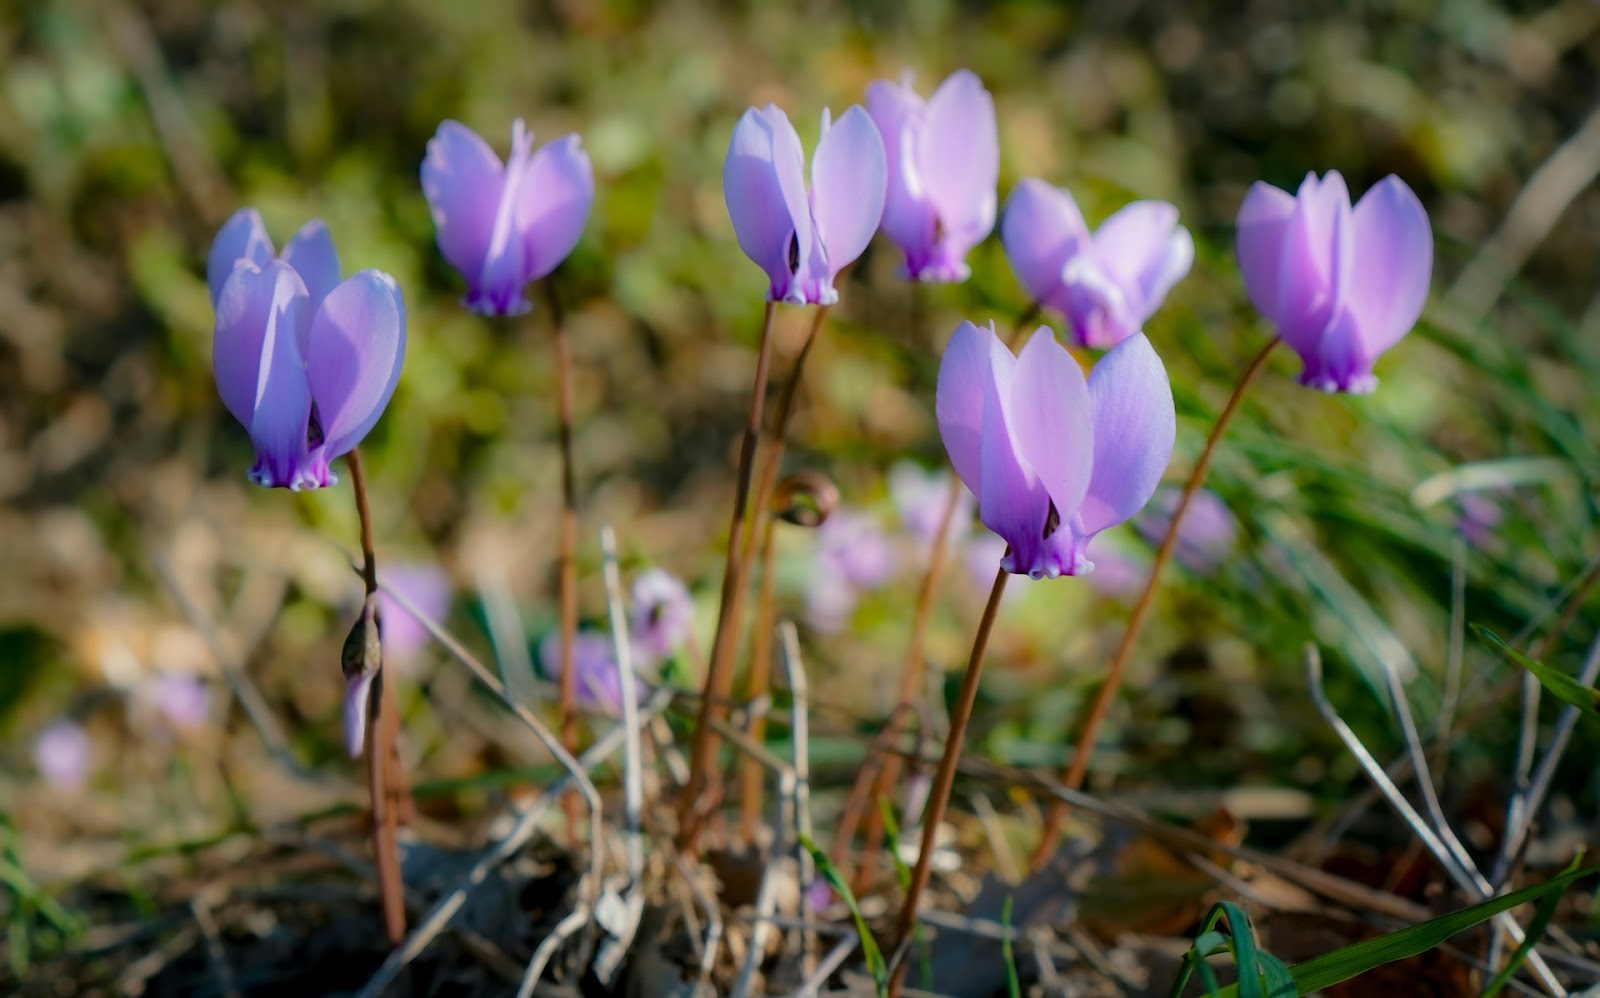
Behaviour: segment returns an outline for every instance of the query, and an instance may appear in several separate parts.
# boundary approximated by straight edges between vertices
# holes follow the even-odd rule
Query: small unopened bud
[[[802,527],[815,528],[822,524],[839,504],[840,494],[837,486],[824,474],[814,471],[802,471],[791,474],[780,481],[773,498],[772,510],[774,515],[785,521]]]
[[[363,753],[368,719],[381,694],[382,649],[381,644],[381,624],[376,595],[369,595],[364,603],[361,614],[344,641],[341,657],[341,667],[346,680],[346,690],[343,707],[344,733],[347,752],[353,759]]]

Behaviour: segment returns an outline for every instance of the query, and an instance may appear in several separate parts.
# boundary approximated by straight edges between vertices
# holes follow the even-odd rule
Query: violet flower
[[[1032,177],[1021,181],[1009,196],[1000,225],[1002,242],[1014,272],[1036,301],[1065,315],[1075,344],[1098,349],[1110,348],[1136,333],[1160,305],[1171,287],[1189,272],[1195,251],[1190,233],[1178,223],[1177,207],[1163,201],[1137,201],[1124,206],[1102,223],[1092,236],[1071,194]]]
[[[660,568],[650,568],[638,574],[632,584],[630,631],[634,647],[656,662],[666,659],[688,638],[694,617],[694,605],[689,591],[681,580]]]
[[[46,782],[61,790],[79,789],[88,780],[91,748],[87,732],[74,721],[63,719],[50,724],[37,735],[33,744],[33,755],[35,766]]]
[[[444,120],[428,144],[420,180],[436,226],[438,247],[445,259],[463,275],[468,288],[463,302],[471,311],[485,315],[511,315],[526,312],[531,307],[522,294],[527,284],[550,273],[572,251],[583,231],[594,195],[591,163],[576,134],[564,135],[533,152],[533,137],[520,118],[513,122],[511,152],[504,165],[483,138],[457,121]]]
[[[839,298],[833,282],[838,273],[864,250],[881,220],[885,195],[886,171],[884,146],[866,110],[854,105],[835,122],[823,111],[821,134],[811,164],[811,186],[806,190],[803,154],[798,136],[782,109],[770,104],[763,109],[748,108],[734,128],[724,168],[724,194],[740,248],[770,276],[769,300],[800,304],[833,305]]]
[[[890,468],[887,477],[888,492],[903,525],[923,546],[931,546],[935,540],[949,499],[951,473],[948,469],[925,470],[911,461],[901,461]],[[951,544],[958,543],[968,533],[975,497],[963,486],[957,494],[956,507],[952,514],[947,540]]]
[[[340,282],[337,257],[319,222],[309,223],[289,244],[282,259],[275,259],[252,211],[237,212],[218,234],[207,265],[216,305],[213,362],[218,391],[227,409],[249,432],[257,454],[249,479],[266,487],[317,488],[336,482],[328,464],[356,446],[372,428],[388,403],[399,378],[405,346],[405,310],[400,290],[389,275],[369,269]]]
[[[451,583],[449,577],[437,566],[425,564],[403,564],[384,569],[383,575],[386,588],[380,589],[378,596],[383,634],[383,649],[385,664],[407,665],[433,640],[422,624],[389,593],[390,587],[418,607],[423,614],[436,621],[441,620],[449,608],[451,597]]]
[[[993,99],[974,72],[960,70],[950,75],[926,101],[910,87],[910,74],[899,84],[880,79],[867,86],[867,108],[882,138],[886,156],[888,182],[880,228],[905,254],[904,274],[917,281],[960,282],[971,274],[964,256],[993,231],[999,164],[998,138]]]
[[[158,713],[165,723],[177,734],[190,734],[203,728],[210,722],[212,707],[212,699],[206,683],[197,676],[169,673],[163,673],[152,678],[143,685],[137,696],[140,708]]]
[[[874,519],[864,513],[836,507],[816,529],[812,583],[807,595],[807,621],[819,631],[836,632],[847,623],[862,593],[879,589],[893,577],[897,559],[888,540]]]
[[[1075,360],[1042,325],[1015,357],[994,332],[963,322],[945,350],[938,377],[936,410],[941,435],[957,473],[978,497],[980,520],[1009,545],[1000,567],[1009,572],[1041,578],[1092,572],[1086,546],[1096,533],[1129,519],[1149,500],[1169,462],[1175,438],[1175,410],[1165,368],[1142,333],[1129,337],[1099,360],[1087,382]]]
[[[1322,391],[1368,394],[1377,386],[1372,367],[1377,357],[1404,337],[1418,319],[1428,294],[1432,267],[1432,234],[1427,214],[1410,188],[1393,174],[1372,187],[1352,209],[1344,180],[1336,170],[1320,179],[1309,173],[1294,196],[1261,181],[1251,186],[1238,215],[1237,250],[1244,282],[1251,301],[1303,361],[1300,383]]]
[[[1239,525],[1225,502],[1211,490],[1201,489],[1194,494],[1179,526],[1175,554],[1180,564],[1196,575],[1208,575],[1214,573],[1234,550],[1238,541]],[[1135,521],[1135,527],[1149,544],[1158,545],[1162,542],[1181,497],[1181,489],[1172,486],[1157,493],[1142,516]]]
[[[611,635],[591,630],[581,630],[574,634],[572,659],[575,672],[575,685],[578,702],[584,707],[614,714],[620,713],[622,704],[620,679]],[[560,681],[562,665],[559,631],[551,631],[542,638],[538,647],[538,658],[546,677],[553,681]],[[638,698],[645,697],[644,687],[638,683]]]

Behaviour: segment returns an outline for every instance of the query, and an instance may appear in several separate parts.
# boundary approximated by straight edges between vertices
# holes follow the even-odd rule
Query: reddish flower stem
[[[747,559],[743,557],[741,539],[746,525],[755,453],[759,438],[770,364],[772,332],[777,303],[766,302],[748,418],[741,443],[717,625],[692,744],[689,776],[679,799],[677,847],[682,853],[694,853],[705,800],[716,797],[706,792],[712,787],[714,757],[720,741],[710,722],[726,716],[726,702],[732,686],[732,665],[746,589]]]
[[[365,749],[372,814],[374,852],[386,934],[392,946],[401,942],[405,935],[404,892],[397,845],[397,823],[410,798],[398,752],[398,717],[393,694],[385,681],[379,653],[379,671],[372,681],[367,721]],[[346,456],[359,518],[363,563],[362,575],[368,606],[364,612],[374,612],[377,589],[375,549],[369,502],[359,448],[353,448]]]
[[[987,643],[1001,603],[1009,573],[1002,568],[997,574],[975,636],[970,658],[951,716],[949,733],[924,814],[921,846],[897,925],[895,951],[900,952],[914,935],[918,902],[930,876],[932,858],[936,845],[937,829],[945,814],[966,729],[975,704]],[[906,955],[897,962],[891,974],[887,992],[888,998],[898,998],[910,957]]]
[[[750,659],[745,696],[747,702],[766,693],[770,685],[771,655],[776,626],[775,575],[773,564],[775,517],[771,508],[785,449],[787,428],[808,357],[819,336],[830,307],[821,305],[816,311],[806,339],[796,358],[789,377],[780,394],[755,495],[753,521],[741,555],[748,567],[758,532],[760,536],[759,562],[760,572],[756,616],[750,639]],[[740,831],[746,843],[753,845],[763,806],[763,770],[753,757],[744,756],[740,769],[741,801]],[[748,734],[758,745],[764,737],[766,718],[758,715],[750,720]]]
[[[1062,782],[1069,790],[1081,789],[1099,728],[1119,687],[1128,658],[1148,616],[1162,571],[1176,548],[1182,519],[1205,478],[1212,458],[1248,387],[1256,379],[1279,340],[1273,337],[1259,352],[1240,377],[1210,433],[1169,521],[1165,535],[1157,551],[1144,589],[1134,606],[1122,639],[1114,653],[1104,681],[1090,709]],[[1061,822],[1067,810],[1065,802],[1056,801],[1049,810],[1041,839],[1030,860],[1030,868],[1036,872],[1050,860],[1059,842]]]
[[[575,755],[577,751],[578,727],[574,649],[578,618],[576,561],[579,530],[572,439],[573,409],[573,381],[571,351],[562,308],[552,280],[543,281],[544,295],[551,314],[557,381],[557,429],[561,463],[562,507],[559,532],[558,570],[560,633],[559,657],[560,663],[559,708],[561,718],[560,735],[563,747]],[[580,819],[580,800],[576,790],[570,787],[562,796],[570,836],[576,840]]]

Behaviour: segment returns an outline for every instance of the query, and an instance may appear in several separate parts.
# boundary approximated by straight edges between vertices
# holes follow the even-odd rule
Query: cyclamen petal
[[[888,160],[888,191],[881,225],[885,234],[905,253],[905,274],[918,281],[964,281],[970,272],[964,256],[993,230],[995,218],[999,155],[993,100],[975,74],[961,69],[946,79],[926,103],[907,83],[876,81],[868,87],[868,109],[883,139]]]
[[[1241,207],[1238,220],[1237,250],[1247,293],[1259,311],[1276,327],[1279,337],[1302,357],[1301,383],[1320,390],[1364,394],[1376,388],[1372,367],[1378,355],[1399,341],[1416,323],[1427,297],[1432,269],[1432,237],[1427,215],[1409,187],[1392,175],[1368,191],[1353,210],[1343,178],[1332,170],[1321,179],[1309,174],[1294,196],[1262,183],[1254,184]]]
[[[366,270],[335,287],[312,318],[306,358],[306,372],[324,440],[324,461],[330,461],[348,452],[371,430],[392,396],[399,378],[405,350],[405,312],[402,296],[392,277],[375,270]]]
[[[1086,546],[1096,533],[1131,517],[1148,501],[1170,459],[1175,435],[1174,408],[1165,370],[1142,334],[1132,337],[1106,355],[1086,383],[1076,362],[1045,327],[1035,333],[1019,357],[1013,357],[995,334],[963,322],[941,360],[937,406],[940,431],[957,472],[978,497],[980,520],[1008,544],[1001,568],[1037,579],[1090,572]]]
[[[724,199],[742,251],[768,274],[770,282],[768,299],[796,304],[832,304],[838,300],[833,282],[838,273],[861,253],[881,217],[886,169],[883,146],[869,117],[858,107],[851,107],[834,126],[824,114],[822,134],[812,165],[813,186],[808,195],[804,182],[804,160],[798,137],[785,114],[775,106],[747,110],[734,129],[724,167]]]
[[[524,313],[530,307],[523,293],[528,283],[548,274],[570,254],[581,234],[591,208],[594,190],[591,164],[576,135],[563,136],[534,153],[533,138],[519,118],[513,123],[511,151],[504,165],[481,137],[456,121],[443,121],[430,141],[421,172],[422,187],[435,222],[440,252],[464,277],[468,289],[463,301],[470,310],[487,316]]]
[[[1060,311],[1067,319],[1073,339],[1080,346],[1109,349],[1139,331],[1178,280],[1187,274],[1193,262],[1193,238],[1178,222],[1178,210],[1167,202],[1143,201],[1128,204],[1106,220],[1092,238],[1070,194],[1036,179],[1022,180],[1009,199],[1002,225],[1002,239],[1015,274],[1039,304]]]
[[[241,260],[263,267],[274,258],[274,248],[260,215],[254,208],[239,208],[222,226],[213,241],[207,260],[207,279],[213,307],[217,306],[223,286]]]
[[[302,226],[284,247],[279,258],[294,268],[306,285],[310,298],[310,306],[314,311],[341,280],[340,264],[331,235],[324,223],[314,218]]]

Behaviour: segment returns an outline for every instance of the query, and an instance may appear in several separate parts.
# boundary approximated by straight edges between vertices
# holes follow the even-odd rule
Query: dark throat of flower
[[[320,415],[314,401],[309,414],[306,435],[307,450],[312,451],[323,444],[325,440],[325,433],[320,421]]]
[[[1052,500],[1049,504],[1048,509],[1047,516],[1042,530],[1041,539],[1048,539],[1060,527],[1061,519],[1059,513]]]
[[[798,271],[800,264],[800,254],[797,233],[791,233],[788,243],[787,252],[787,260],[789,271],[792,275]]]

